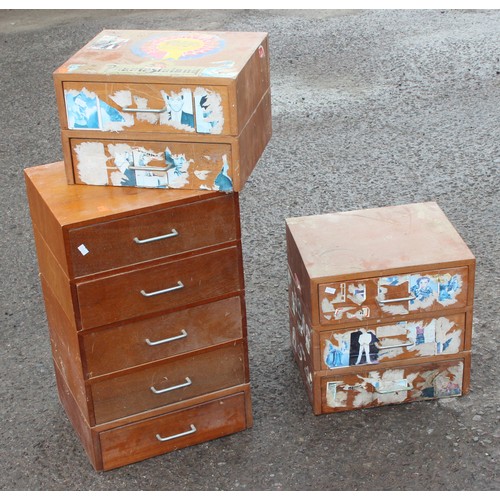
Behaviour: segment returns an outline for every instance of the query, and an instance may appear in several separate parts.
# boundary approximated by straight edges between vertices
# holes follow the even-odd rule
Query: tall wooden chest
[[[229,191],[241,191],[271,137],[270,71],[267,34],[251,32],[188,32],[125,30],[104,30],[53,73],[60,119],[64,157],[68,182],[78,184]]]
[[[252,425],[238,195],[211,191],[118,189],[67,184],[63,162],[25,169],[25,176],[44,296],[59,397],[96,470],[108,470],[163,453],[246,429]]]
[[[467,246],[436,203],[430,202],[286,219],[289,280],[289,304],[291,339],[294,355],[315,414],[332,412],[466,394],[469,388],[475,259]]]

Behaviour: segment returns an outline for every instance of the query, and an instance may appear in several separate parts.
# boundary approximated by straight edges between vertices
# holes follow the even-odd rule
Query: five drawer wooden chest
[[[294,355],[315,414],[334,412],[381,405],[461,395],[468,391],[470,375],[470,358],[475,266],[474,256],[436,203],[428,202],[339,213],[291,218],[286,220],[289,281],[289,306],[291,339]]]
[[[225,194],[213,191],[114,189],[67,184],[63,162],[25,169],[25,176],[47,315],[56,377],[60,399],[96,470],[107,470],[180,448],[246,429],[252,425],[238,193]]]
[[[267,34],[251,32],[183,32],[128,30],[104,30],[53,73],[58,105],[67,178],[70,183],[97,185],[240,191],[254,168],[271,136],[270,72]]]

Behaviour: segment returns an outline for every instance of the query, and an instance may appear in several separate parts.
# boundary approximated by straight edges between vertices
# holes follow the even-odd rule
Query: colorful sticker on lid
[[[136,55],[142,58],[147,58],[153,60],[185,60],[196,59],[215,54],[224,48],[225,40],[216,35],[205,33],[180,33],[160,34],[155,34],[138,42],[131,47],[131,51]]]

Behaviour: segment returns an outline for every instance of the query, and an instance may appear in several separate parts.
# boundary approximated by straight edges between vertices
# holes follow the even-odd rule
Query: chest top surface
[[[112,190],[105,186],[67,185],[63,161],[50,164],[27,168],[24,172],[28,182],[38,193],[61,226],[68,226],[90,222],[104,221],[115,217],[148,212],[156,209],[172,207],[187,203],[201,201],[222,196],[231,196],[222,193],[209,191],[144,189],[131,187],[125,187]]]
[[[57,76],[85,74],[93,78],[100,75],[147,76],[153,78],[178,77],[184,79],[199,77],[225,79],[235,79],[257,49],[261,58],[266,56],[262,45],[268,34],[257,32],[168,31],[132,30],[104,30],[88,43],[54,72]]]
[[[363,273],[417,266],[473,260],[474,256],[439,206],[434,202],[428,202],[301,217],[287,219],[286,223],[311,279],[338,275]]]

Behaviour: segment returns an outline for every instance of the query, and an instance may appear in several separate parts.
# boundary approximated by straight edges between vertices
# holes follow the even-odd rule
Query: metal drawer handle
[[[159,390],[152,386],[150,388],[151,391],[156,394],[161,394],[175,390],[185,387],[189,386],[193,383],[189,377],[185,377],[186,382],[175,386],[168,387],[164,389]]]
[[[154,242],[174,237],[178,235],[179,234],[175,228],[170,232],[170,233],[158,236],[145,239],[139,239],[138,237],[134,237],[133,241],[137,244],[142,244]]]
[[[410,343],[403,344],[399,344],[387,346],[382,346],[378,348],[379,350],[386,349],[398,348],[414,346],[416,344],[413,342],[408,342]]]
[[[165,172],[170,168],[169,166],[165,167],[154,167],[142,166],[144,167],[138,166],[130,165],[127,167],[131,170],[150,171]]]
[[[161,109],[138,108],[134,108],[126,107],[121,109],[124,112],[130,112],[143,113],[141,112],[150,113],[162,113],[168,110],[168,106]]]
[[[382,304],[398,302],[409,301],[417,298],[413,295],[408,296],[410,297],[399,298],[382,300],[377,297],[377,301]]]
[[[398,392],[409,391],[413,389],[414,388],[410,385],[408,383],[406,387],[397,387],[396,389],[386,390],[380,390],[375,387],[375,391],[380,394],[386,394]]]
[[[162,442],[168,441],[195,433],[197,431],[196,427],[192,424],[190,426],[190,430],[174,435],[166,437],[162,437],[158,434],[156,434],[156,439]]]
[[[181,339],[187,337],[187,333],[183,328],[180,335],[156,341],[152,341],[149,339],[145,339],[145,341],[148,345],[153,346],[154,346],[170,342]]]
[[[178,285],[176,286],[152,292],[147,292],[143,290],[141,290],[141,294],[146,297],[156,296],[161,294],[170,292],[184,288],[183,282],[179,281],[178,280]]]

